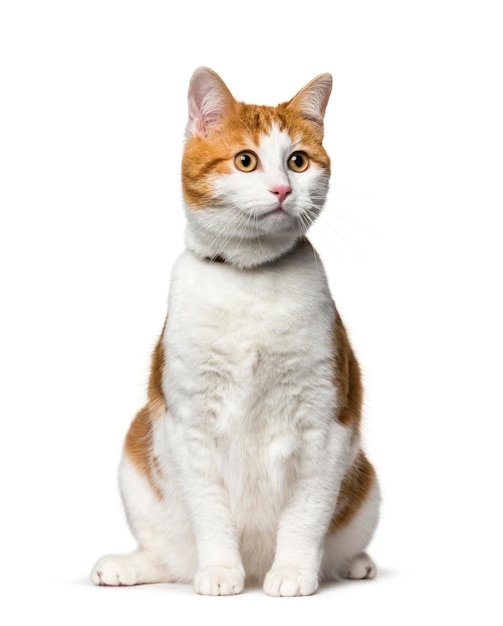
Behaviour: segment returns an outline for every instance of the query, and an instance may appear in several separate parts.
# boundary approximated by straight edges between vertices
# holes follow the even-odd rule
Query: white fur
[[[322,576],[333,577],[366,547],[372,532],[353,531],[377,513],[377,501],[372,500],[345,533],[344,546],[324,539],[342,478],[354,458],[359,442],[351,442],[350,432],[334,420],[337,399],[333,381],[332,338],[334,311],[324,272],[308,246],[258,269],[238,270],[227,264],[205,262],[188,250],[180,257],[174,268],[170,293],[168,322],[164,338],[167,364],[163,385],[169,409],[154,431],[154,452],[162,464],[156,482],[164,497],[161,502],[143,477],[125,457],[121,467],[121,488],[129,521],[142,549],[124,561],[112,556],[104,559],[94,568],[93,581],[104,584],[130,584],[160,580],[194,581],[196,592],[215,595],[241,592],[245,579],[262,582],[269,595],[308,595],[316,590],[323,557]]]

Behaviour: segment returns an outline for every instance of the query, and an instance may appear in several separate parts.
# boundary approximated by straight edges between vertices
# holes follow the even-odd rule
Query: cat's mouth
[[[282,215],[287,215],[287,213],[284,209],[284,208],[280,206],[276,208],[269,211],[265,213],[259,214],[257,217],[262,220],[270,216],[284,214]]]

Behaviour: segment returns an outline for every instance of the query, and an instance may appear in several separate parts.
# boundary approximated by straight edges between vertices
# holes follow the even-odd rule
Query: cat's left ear
[[[186,131],[187,136],[199,136],[206,137],[211,129],[218,127],[220,122],[232,109],[236,102],[231,93],[221,78],[212,70],[206,67],[199,67],[195,71],[191,79],[188,93],[189,119]]]
[[[324,73],[314,78],[288,102],[287,108],[295,109],[301,116],[319,127],[323,133],[323,121],[325,112],[332,89],[332,76],[328,73]]]

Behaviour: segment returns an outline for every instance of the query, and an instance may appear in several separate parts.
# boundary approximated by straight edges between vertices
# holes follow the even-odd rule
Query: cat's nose
[[[272,193],[277,196],[279,203],[282,204],[287,196],[291,193],[292,190],[290,186],[276,186],[268,190]]]

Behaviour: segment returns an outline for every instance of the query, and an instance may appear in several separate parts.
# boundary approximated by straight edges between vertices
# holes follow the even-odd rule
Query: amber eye
[[[309,156],[304,152],[299,151],[292,153],[288,160],[288,165],[291,170],[298,173],[303,172],[308,168],[309,164]]]
[[[251,172],[255,170],[258,164],[258,158],[253,152],[249,151],[244,151],[239,153],[235,156],[234,161],[236,168],[243,172]]]

